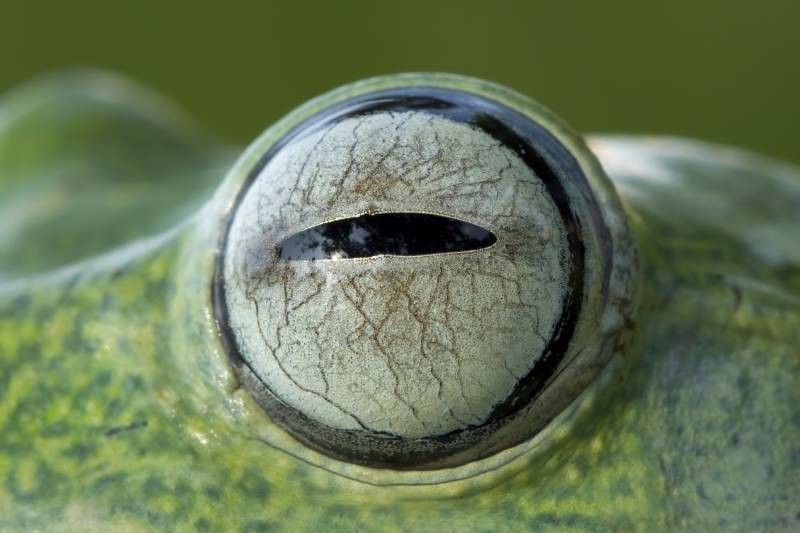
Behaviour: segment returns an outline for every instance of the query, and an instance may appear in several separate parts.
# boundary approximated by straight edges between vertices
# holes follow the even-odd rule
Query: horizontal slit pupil
[[[424,213],[381,213],[377,214],[364,214],[356,217],[338,220],[318,225],[295,234],[282,241],[277,247],[278,255],[281,259],[293,261],[307,261],[333,259],[351,259],[371,257],[380,255],[411,256],[474,251],[492,246],[497,240],[493,233],[475,224],[444,216]]]

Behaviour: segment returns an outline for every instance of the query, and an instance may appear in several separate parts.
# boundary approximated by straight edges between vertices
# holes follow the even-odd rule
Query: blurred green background
[[[532,2],[446,1],[241,3],[227,2],[11,2],[0,3],[0,92],[42,72],[70,66],[98,66],[134,77],[172,98],[223,139],[245,143],[286,112],[311,97],[343,83],[373,75],[403,71],[446,71],[471,75],[506,84],[544,103],[579,130],[678,134],[742,146],[800,162],[800,2],[707,0],[687,2],[593,1]]]

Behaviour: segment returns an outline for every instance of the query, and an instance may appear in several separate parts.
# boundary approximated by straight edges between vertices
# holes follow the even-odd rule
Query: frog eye
[[[608,182],[582,143],[553,118],[522,97],[476,84],[472,92],[444,84],[337,93],[330,105],[301,121],[268,147],[248,175],[228,215],[217,261],[213,299],[223,342],[241,382],[272,419],[306,445],[337,459],[378,467],[428,469],[453,466],[485,457],[530,438],[580,394],[610,356],[620,328],[623,297],[630,291],[630,246]]]

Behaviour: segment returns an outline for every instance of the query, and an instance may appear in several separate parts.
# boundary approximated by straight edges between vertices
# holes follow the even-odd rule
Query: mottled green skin
[[[267,444],[258,435],[277,430],[236,382],[219,340],[210,306],[210,280],[221,217],[245,168],[258,156],[252,149],[238,163],[204,208],[184,216],[209,195],[212,180],[191,171],[231,166],[230,153],[184,133],[135,97],[106,110],[107,126],[77,143],[60,110],[73,109],[81,117],[99,104],[90,92],[69,89],[99,83],[95,76],[59,79],[29,89],[52,97],[46,109],[55,119],[19,126],[11,118],[20,104],[17,96],[0,103],[0,197],[4,199],[24,180],[33,198],[60,194],[69,206],[80,192],[47,178],[60,157],[71,154],[90,172],[95,168],[92,146],[114,134],[114,169],[158,168],[159,157],[170,158],[177,170],[156,178],[144,171],[138,177],[164,218],[155,221],[145,201],[112,211],[85,207],[70,214],[43,215],[40,227],[0,245],[0,530],[517,531],[796,530],[800,528],[800,172],[738,152],[670,140],[604,139],[590,141],[616,183],[641,253],[640,303],[630,335],[602,376],[568,409],[520,452],[495,462],[491,471],[465,478],[463,467],[427,478],[306,459],[312,453],[287,437],[289,453]],[[94,172],[90,187],[106,187],[111,200],[126,193],[113,176]],[[87,227],[96,238],[78,238],[71,228],[62,231],[70,246],[61,251],[58,228]],[[31,152],[14,166],[8,165],[9,146],[22,146]],[[177,142],[185,150],[149,157],[157,147]],[[264,135],[277,137],[291,125],[290,118]],[[130,120],[140,125],[129,146],[125,142]],[[177,191],[184,191],[189,204],[179,203]],[[121,247],[132,238],[157,235]],[[83,260],[47,273],[66,261]],[[8,206],[0,209],[0,221],[8,217]]]

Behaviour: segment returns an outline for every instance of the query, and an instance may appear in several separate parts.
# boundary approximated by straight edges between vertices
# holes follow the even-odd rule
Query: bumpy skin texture
[[[517,531],[523,529],[581,531],[725,530],[797,530],[800,526],[800,322],[800,173],[794,168],[732,150],[670,139],[594,138],[589,143],[617,187],[640,254],[640,303],[624,347],[587,390],[531,441],[479,462],[429,473],[401,473],[344,464],[306,449],[273,424],[238,383],[222,348],[210,304],[210,285],[219,219],[236,186],[236,169],[250,166],[261,154],[249,150],[205,206],[177,226],[173,217],[134,236],[107,211],[86,211],[75,219],[96,228],[106,246],[120,246],[133,237],[156,234],[93,259],[99,240],[73,241],[68,260],[88,258],[46,274],[21,276],[54,268],[62,256],[48,257],[37,233],[17,233],[8,246],[20,254],[3,255],[0,272],[8,281],[0,285],[0,530],[66,529],[174,530]],[[176,139],[189,148],[175,163],[194,170],[200,157],[222,167],[231,164],[227,151],[216,151],[168,126],[143,118],[149,140]],[[41,128],[58,145],[75,139],[59,120],[45,121],[31,131],[16,130],[14,98],[1,107],[3,138],[31,147]],[[44,179],[52,162],[32,155],[21,172],[0,176],[0,189],[9,190],[25,178],[33,197],[48,198],[59,186]],[[96,83],[93,78],[46,83],[35,89],[51,93],[53,109],[76,108],[74,83]],[[191,173],[175,172],[145,188],[155,198],[165,186],[208,193],[204,180],[190,181]],[[113,164],[132,168],[148,156],[137,143],[120,143]],[[153,116],[136,98],[109,115]],[[133,225],[147,217],[144,204],[125,211]],[[125,121],[109,121],[108,132],[125,139]],[[44,235],[58,236],[59,218],[47,222]],[[264,135],[278,137],[289,127],[284,121]],[[91,170],[93,160],[88,149],[82,163]]]

